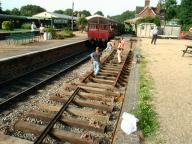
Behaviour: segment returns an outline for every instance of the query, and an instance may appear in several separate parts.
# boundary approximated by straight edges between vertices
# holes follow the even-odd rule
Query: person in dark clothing
[[[100,68],[100,58],[102,54],[103,53],[99,52],[99,47],[96,47],[96,51],[91,54],[91,60],[93,64],[94,74],[96,77],[98,75]]]
[[[158,28],[156,26],[153,30],[152,34],[153,33],[152,39],[151,42],[151,44],[155,43],[153,44],[156,45],[156,43],[158,35]]]

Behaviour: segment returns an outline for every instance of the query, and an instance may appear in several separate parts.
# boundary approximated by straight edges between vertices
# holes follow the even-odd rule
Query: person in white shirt
[[[32,22],[31,27],[31,32],[34,32],[36,29],[37,28],[34,22]]]
[[[156,43],[158,35],[158,29],[156,25],[152,32],[153,36],[152,37],[151,44],[155,43],[153,44],[156,45]]]

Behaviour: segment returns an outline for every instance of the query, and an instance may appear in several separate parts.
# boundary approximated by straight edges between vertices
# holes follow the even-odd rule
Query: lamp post
[[[71,28],[73,32],[73,17],[74,5],[74,1],[72,1],[72,15]]]

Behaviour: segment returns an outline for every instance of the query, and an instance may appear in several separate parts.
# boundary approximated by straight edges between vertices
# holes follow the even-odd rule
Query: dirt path
[[[183,57],[181,56],[182,54],[181,50],[185,49],[185,45],[189,41],[179,40],[158,40],[156,46],[150,44],[150,39],[142,39],[141,46],[143,55],[147,58],[148,62],[148,67],[151,74],[155,82],[154,100],[154,104],[156,109],[156,111],[159,115],[160,127],[160,138],[165,140],[167,144],[192,144],[192,55],[187,54]]]

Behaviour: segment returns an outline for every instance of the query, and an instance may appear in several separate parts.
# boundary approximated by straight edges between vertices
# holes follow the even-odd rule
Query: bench
[[[185,53],[192,54],[192,45],[186,45],[186,49],[185,50],[181,50],[183,51],[183,55],[182,56],[186,55],[185,54]]]
[[[7,36],[7,40],[8,44],[11,44],[11,42],[16,43],[20,43],[18,42],[24,43],[32,41],[34,41],[35,37],[35,34],[31,32],[22,32],[20,33],[11,33],[10,36]]]

